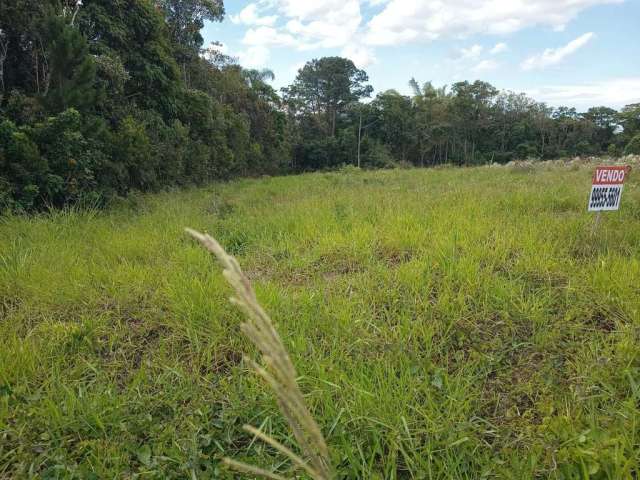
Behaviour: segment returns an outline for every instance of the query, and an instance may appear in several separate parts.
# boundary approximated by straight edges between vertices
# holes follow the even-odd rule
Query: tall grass
[[[297,374],[286,350],[268,315],[260,305],[248,279],[244,274],[235,258],[227,254],[218,242],[210,236],[187,228],[188,233],[197,240],[210,252],[215,255],[224,270],[224,276],[234,289],[237,295],[230,300],[243,310],[249,320],[241,325],[242,331],[261,352],[266,369],[248,358],[246,360],[271,388],[277,397],[279,407],[305,456],[304,460],[273,438],[250,426],[244,426],[245,430],[259,438],[289,458],[295,466],[304,470],[315,480],[328,480],[331,476],[329,453],[323,436],[307,407],[297,382]],[[245,473],[257,474],[270,478],[284,478],[272,473],[226,458],[226,464]]]
[[[326,440],[336,478],[519,479],[631,479],[638,476],[640,435],[640,178],[633,171],[623,193],[621,211],[603,215],[595,237],[590,234],[594,218],[586,212],[592,169],[537,165],[534,169],[489,168],[320,173],[284,178],[246,179],[189,191],[134,197],[103,213],[59,212],[29,218],[13,217],[0,219],[0,478],[147,478],[178,479],[237,478],[222,462],[225,457],[283,476],[309,476],[271,445],[242,428],[248,424],[309,461],[262,378],[247,374],[243,354],[254,349],[240,330],[246,314],[228,305],[229,285],[199,245],[184,235],[184,224],[214,236],[238,260],[295,364],[298,387]]]

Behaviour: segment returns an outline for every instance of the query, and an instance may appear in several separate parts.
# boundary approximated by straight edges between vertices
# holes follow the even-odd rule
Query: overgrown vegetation
[[[229,255],[219,243],[211,236],[187,229],[187,233],[200,242],[202,246],[215,256],[223,268],[223,275],[235,291],[235,296],[229,300],[241,309],[247,317],[247,321],[240,325],[240,329],[262,354],[262,366],[249,358],[245,360],[270,388],[276,397],[279,408],[295,438],[303,458],[276,440],[250,425],[244,425],[244,429],[275,449],[292,462],[294,467],[304,471],[314,480],[330,480],[333,476],[329,454],[325,439],[316,422],[309,411],[297,381],[298,375],[285,347],[270,318],[259,303],[249,280],[234,257]],[[227,457],[223,461],[229,466],[243,473],[279,480],[285,478],[273,472],[251,465],[241,463]]]
[[[217,236],[226,249],[240,260],[266,310],[270,312],[295,364],[309,406],[326,438],[338,478],[485,478],[636,479],[640,438],[640,294],[640,191],[637,175],[630,176],[619,212],[604,215],[596,236],[590,234],[593,217],[584,211],[593,168],[540,163],[460,169],[346,171],[254,180],[245,179],[182,192],[130,197],[107,211],[57,211],[30,217],[4,217],[0,231],[0,478],[234,478],[220,463],[225,456],[272,469],[287,477],[292,465],[241,428],[248,422],[291,448],[294,440],[261,380],[247,373],[241,354],[253,348],[240,335],[241,314],[228,305],[229,290],[208,255],[182,233],[186,224]]]
[[[88,0],[81,2],[74,0],[10,0],[0,3],[0,42],[6,54],[1,56],[0,129],[0,210],[34,210],[49,205],[60,206],[81,201],[90,205],[135,190],[149,191],[168,186],[198,183],[240,175],[271,173],[285,170],[289,150],[284,113],[278,110],[279,98],[258,72],[245,71],[215,50],[202,50],[203,40],[199,33],[205,20],[221,20],[225,11],[220,0],[172,0],[157,2],[146,0]]]
[[[364,102],[373,93],[366,73],[347,59],[336,57],[313,59],[300,70],[294,83],[278,95],[269,84],[273,72],[243,69],[213,46],[203,48],[202,28],[206,21],[223,21],[223,0],[5,0],[0,3],[0,211],[32,211],[72,204],[95,205],[137,191],[147,191],[237,177],[335,168],[348,163],[379,169],[403,163],[424,166],[445,163],[472,165],[532,157],[544,159],[576,155],[637,153],[640,130],[640,104],[629,105],[620,112],[606,107],[595,107],[583,113],[564,107],[554,109],[520,94],[500,92],[486,82],[460,82],[440,88],[410,80],[414,95],[406,96],[392,90],[378,94],[369,104]]]

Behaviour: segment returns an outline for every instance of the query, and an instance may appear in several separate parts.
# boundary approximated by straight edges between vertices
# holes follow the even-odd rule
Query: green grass
[[[182,232],[185,225],[213,234],[241,263],[278,328],[302,377],[299,382],[326,437],[340,478],[478,479],[483,478],[633,479],[640,473],[640,175],[631,175],[618,213],[605,213],[596,238],[589,235],[594,216],[586,211],[591,169],[542,166],[534,168],[488,168],[319,173],[294,177],[245,180],[182,192],[132,198],[105,212],[58,212],[31,218],[6,218],[0,222],[0,478],[197,478],[233,478],[220,462],[224,455],[287,472],[286,460],[242,430],[243,423],[258,425],[288,445],[292,439],[267,387],[242,364],[242,352],[254,352],[237,328],[243,315],[227,302],[230,291],[213,259]]]

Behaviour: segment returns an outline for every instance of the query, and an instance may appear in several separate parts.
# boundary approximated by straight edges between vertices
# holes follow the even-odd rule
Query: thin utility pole
[[[361,149],[362,131],[377,123],[381,119],[377,119],[370,123],[364,126],[362,124],[362,110],[360,110],[359,115],[358,141],[357,156],[357,165],[359,169],[361,166]]]
[[[358,138],[357,159],[357,167],[360,168],[361,164],[361,143],[362,121],[362,110],[360,109],[359,121]]]

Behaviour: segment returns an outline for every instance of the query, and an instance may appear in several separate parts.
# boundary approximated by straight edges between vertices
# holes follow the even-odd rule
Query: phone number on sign
[[[618,205],[621,193],[621,186],[612,186],[610,187],[594,187],[592,193],[590,201],[590,208],[610,208]]]

